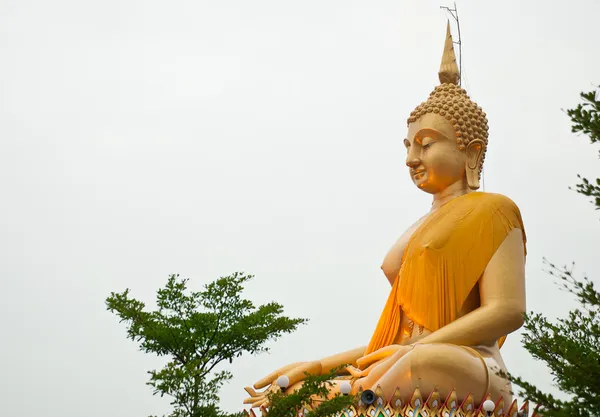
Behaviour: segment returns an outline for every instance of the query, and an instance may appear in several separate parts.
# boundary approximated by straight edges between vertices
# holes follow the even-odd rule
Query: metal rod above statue
[[[458,34],[458,41],[453,43],[458,44],[459,50],[459,74],[463,75],[462,74],[462,41],[460,27],[460,22],[458,14],[458,10],[455,1],[452,9],[446,6],[440,6],[440,8],[447,11],[453,18],[456,21]],[[462,79],[460,76],[459,79],[458,85],[462,87]],[[449,33],[449,26],[448,31]]]

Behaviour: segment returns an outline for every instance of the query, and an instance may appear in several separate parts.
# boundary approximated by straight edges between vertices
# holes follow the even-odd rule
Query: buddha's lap
[[[485,348],[481,351],[472,347],[441,343],[418,345],[395,363],[381,376],[377,374],[375,378],[364,377],[354,383],[365,389],[374,389],[380,385],[386,395],[392,395],[396,388],[400,388],[406,395],[410,395],[417,386],[424,395],[437,388],[441,395],[446,395],[454,388],[460,398],[472,393],[475,397],[491,393],[494,398],[502,396],[508,401],[510,394],[510,384],[504,379],[497,375],[498,370],[503,368]]]
[[[389,368],[383,375],[376,378],[365,377],[355,380],[347,376],[341,376],[330,381],[332,385],[330,396],[339,391],[340,384],[345,381],[351,382],[354,388],[370,389],[375,390],[379,385],[383,390],[384,394],[390,398],[398,387],[407,401],[414,389],[418,387],[422,395],[426,396],[436,388],[442,397],[447,395],[454,389],[461,400],[471,393],[476,401],[489,393],[495,401],[502,396],[507,401],[511,401],[510,384],[496,373],[500,369],[504,369],[486,349],[477,349],[472,347],[443,343],[417,345]],[[286,392],[292,392],[298,389],[303,385],[301,381],[287,388]]]

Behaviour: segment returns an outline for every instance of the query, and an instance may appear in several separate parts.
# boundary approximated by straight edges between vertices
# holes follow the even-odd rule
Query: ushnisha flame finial
[[[450,23],[448,19],[447,26],[446,37],[444,46],[444,50],[438,75],[441,84],[450,83],[455,85],[459,85],[460,75],[459,69],[458,67],[454,50],[454,44],[450,29]]]

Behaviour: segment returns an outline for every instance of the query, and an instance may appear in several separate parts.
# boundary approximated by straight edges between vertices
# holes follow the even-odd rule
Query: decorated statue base
[[[490,394],[477,406],[471,394],[460,404],[454,390],[443,402],[437,391],[433,391],[425,400],[417,388],[406,405],[401,401],[398,389],[388,403],[385,398],[382,388],[378,387],[369,398],[360,391],[356,397],[358,402],[340,413],[336,417],[479,417],[539,417],[536,406],[530,416],[530,406],[528,400],[519,407],[517,400],[513,400],[511,404],[505,404],[502,398],[492,403]],[[259,407],[259,415],[252,410],[244,411],[246,417],[268,417],[268,407]],[[298,412],[297,417],[303,417],[311,410],[309,406]],[[364,399],[368,399],[369,404],[364,403]],[[317,400],[314,407],[318,407]]]

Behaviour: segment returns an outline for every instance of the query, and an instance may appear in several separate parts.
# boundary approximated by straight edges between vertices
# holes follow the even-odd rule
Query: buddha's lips
[[[427,171],[423,169],[421,170],[411,171],[411,175],[414,177],[420,176],[420,175],[425,173]]]

